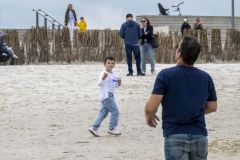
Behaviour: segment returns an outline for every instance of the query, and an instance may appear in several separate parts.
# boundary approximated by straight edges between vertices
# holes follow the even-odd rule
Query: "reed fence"
[[[125,62],[125,56],[124,43],[119,35],[119,31],[115,30],[92,30],[85,33],[79,33],[75,32],[73,41],[71,43],[69,33],[67,29],[49,30],[45,28],[33,28],[26,31],[22,42],[19,42],[19,39],[17,30],[4,30],[7,34],[6,42],[11,46],[12,46],[15,52],[19,57],[16,64],[27,64],[50,63],[55,63],[59,64],[68,63],[82,63],[88,61],[102,62],[105,56],[114,56],[117,62]],[[219,29],[213,29],[209,37],[207,30],[201,30],[199,31],[191,30],[183,34],[194,36],[198,39],[202,46],[202,50],[198,62],[201,63],[220,61],[226,62],[233,61],[240,61],[240,32],[236,30],[228,30],[226,40],[224,47],[221,43],[221,33]],[[177,32],[171,32],[168,34],[159,33],[158,36],[160,43],[160,47],[155,50],[155,58],[157,63],[175,63],[175,46],[182,40],[182,35]]]

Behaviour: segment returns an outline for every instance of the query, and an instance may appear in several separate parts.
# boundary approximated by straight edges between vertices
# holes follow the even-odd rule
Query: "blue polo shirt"
[[[158,75],[155,82],[152,94],[163,95],[162,106],[162,120],[163,136],[166,137],[173,134],[189,134],[202,135],[207,136],[206,124],[205,123],[204,108],[207,101],[217,101],[216,93],[213,81],[209,74],[197,68],[193,67],[188,67],[181,65],[177,65],[177,66],[162,70]]]

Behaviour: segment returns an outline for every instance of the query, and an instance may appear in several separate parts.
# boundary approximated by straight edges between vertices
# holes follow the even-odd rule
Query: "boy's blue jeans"
[[[151,71],[154,72],[155,70],[155,59],[154,50],[151,44],[149,43],[145,43],[141,45],[141,67],[143,72],[145,73],[146,71],[146,61],[145,63],[147,54],[148,52],[149,56],[151,67]]]
[[[164,147],[165,155],[165,159],[168,160],[207,160],[208,150],[208,140],[206,136],[199,135],[185,134],[174,134],[176,135],[171,135],[167,137],[165,137]]]
[[[133,73],[132,64],[132,54],[133,52],[135,57],[136,63],[137,73],[141,73],[141,69],[140,65],[141,61],[140,48],[139,46],[134,46],[126,44],[125,43],[125,48],[127,61],[128,65],[128,71],[129,73]]]
[[[101,108],[99,113],[93,125],[91,126],[95,129],[99,128],[101,124],[101,123],[107,116],[110,111],[111,114],[109,126],[109,130],[112,130],[117,127],[118,124],[119,112],[117,105],[116,105],[114,97],[112,93],[109,93],[109,97],[106,99],[102,101],[101,102]]]

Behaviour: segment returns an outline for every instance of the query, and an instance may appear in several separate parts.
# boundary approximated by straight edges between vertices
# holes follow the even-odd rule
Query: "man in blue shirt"
[[[174,67],[163,69],[158,75],[156,79],[152,93],[145,107],[145,115],[147,123],[150,127],[156,127],[159,118],[155,115],[161,102],[162,108],[162,122],[163,134],[165,139],[164,146],[165,156],[166,160],[207,160],[208,148],[207,129],[206,131],[205,115],[217,111],[217,100],[216,93],[213,81],[209,74],[193,66],[198,57],[201,50],[201,47],[198,41],[192,37],[184,37],[176,50],[176,57],[177,65]]]
[[[127,14],[126,17],[126,22],[122,24],[121,28],[120,29],[120,36],[123,40],[124,39],[126,55],[128,66],[128,72],[127,76],[133,76],[132,61],[132,52],[134,53],[136,61],[137,72],[137,76],[144,76],[145,74],[141,72],[141,68],[140,65],[141,61],[140,48],[139,40],[142,35],[141,29],[139,25],[139,24],[134,21],[133,20],[133,15],[131,14]]]

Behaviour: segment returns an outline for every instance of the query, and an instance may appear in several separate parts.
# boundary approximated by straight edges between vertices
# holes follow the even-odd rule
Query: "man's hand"
[[[159,121],[159,119],[156,115],[158,108],[163,98],[163,95],[158,95],[152,94],[149,99],[145,106],[145,116],[147,124],[151,127],[156,127],[157,125],[157,121]]]
[[[148,114],[146,113],[145,115],[147,124],[151,127],[156,127],[157,125],[157,121],[160,121],[158,117],[154,114]]]
[[[105,80],[107,78],[108,74],[109,73],[104,72],[102,79],[103,80]]]

